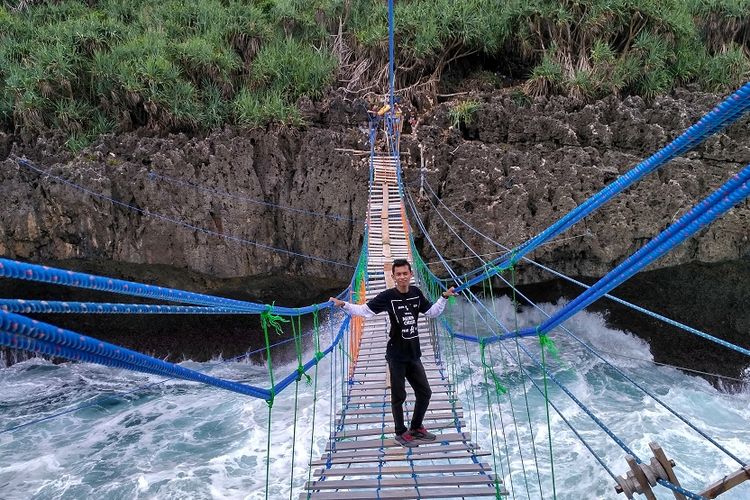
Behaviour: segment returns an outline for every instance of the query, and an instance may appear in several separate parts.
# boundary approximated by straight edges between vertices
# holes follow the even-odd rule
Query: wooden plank
[[[346,415],[362,415],[383,414],[383,408],[390,408],[390,403],[388,402],[386,406],[375,408],[359,408],[346,410]],[[442,403],[431,404],[427,412],[439,410],[452,410],[454,407],[450,404],[446,402],[440,402]],[[407,408],[411,408],[414,404],[407,400],[406,405]],[[460,404],[457,402],[455,406],[456,409],[461,408]],[[341,412],[337,412],[337,416],[341,414]]]
[[[363,369],[369,369],[374,370],[370,373],[378,373],[378,371],[385,373],[386,369],[386,363],[384,358],[381,360],[358,360],[357,367]],[[423,361],[423,366],[426,372],[433,372],[438,373],[442,370],[445,371],[444,369],[432,363],[424,363]]]
[[[448,452],[465,451],[469,457],[474,450],[479,451],[476,444],[462,441],[457,443],[449,444],[444,444],[436,442],[428,445],[422,445],[413,448],[397,447],[388,447],[353,450],[338,450],[331,452],[335,457],[342,458],[369,458],[375,462],[382,458],[397,455],[432,455],[434,459],[439,459],[442,454]]]
[[[332,454],[330,461],[331,465],[354,464],[362,464],[385,463],[408,462],[432,460],[432,461],[439,460],[468,460],[473,458],[486,457],[492,454],[488,451],[463,449],[451,452],[449,451],[438,454],[409,454],[403,450],[400,454],[391,454],[386,456],[380,457],[357,456],[353,457],[341,457],[336,454]],[[328,458],[310,461],[310,466],[327,466],[329,463]]]
[[[370,417],[350,418],[348,414],[345,414],[343,424],[349,426],[354,426],[375,424],[379,424],[385,421],[385,423],[390,423],[391,418],[390,415]],[[429,412],[425,415],[424,422],[428,424],[434,421],[457,418],[462,419],[464,415],[462,409],[457,409],[454,416],[453,412],[439,412],[431,413]]]
[[[447,431],[432,443],[423,443],[417,448],[403,448],[390,438],[394,431],[390,411],[390,392],[387,387],[385,349],[388,338],[386,317],[367,319],[363,325],[363,337],[353,378],[356,383],[350,390],[345,411],[339,412],[341,431],[332,433],[334,450],[310,465],[339,465],[336,469],[322,469],[315,476],[326,480],[310,483],[315,490],[344,488],[350,491],[310,492],[311,498],[345,498],[349,500],[374,497],[371,485],[375,475],[411,474],[415,463],[423,463],[417,477],[387,478],[390,483],[376,485],[380,498],[435,498],[480,496],[495,497],[494,485],[487,483],[488,466],[468,461],[491,455],[469,442],[470,434],[455,432],[456,426],[464,427],[462,406],[455,399],[454,387],[446,377],[442,364],[435,364],[433,346],[426,335],[422,336],[423,363],[433,389],[432,403],[425,417],[427,428]],[[395,185],[397,178],[395,157],[384,156],[377,159],[374,176],[377,187],[371,195],[368,206],[368,218],[370,222],[368,265],[369,278],[366,287],[366,297],[370,298],[393,285],[390,266],[393,258],[406,258],[413,262],[403,218],[403,201]],[[351,464],[359,464],[355,482],[342,479],[352,476]],[[428,331],[429,323],[423,316],[418,323],[422,332]],[[457,488],[456,481],[477,482],[486,486],[467,484]],[[424,462],[447,459],[460,462],[452,464]],[[407,401],[405,408],[407,415],[413,410],[413,401]],[[350,488],[358,485],[369,489],[357,491]],[[376,466],[384,463],[392,464],[388,469]]]
[[[750,466],[746,466],[726,476],[721,480],[714,483],[700,493],[698,494],[706,498],[712,499],[734,487],[750,479]]]
[[[488,463],[469,463],[467,464],[422,465],[408,466],[393,466],[379,467],[375,466],[363,467],[331,468],[323,468],[317,469],[313,472],[313,476],[318,477],[325,476],[332,477],[378,475],[417,474],[456,473],[477,472],[494,472]]]
[[[352,391],[350,394],[351,397],[360,397],[364,396],[377,397],[386,394],[390,394],[385,385],[385,377],[382,373],[377,376],[370,376],[367,380],[355,376],[353,379],[355,383],[368,384],[368,389],[364,389],[360,391]],[[433,394],[455,394],[450,383],[434,377],[431,377],[427,379],[433,391]],[[413,392],[408,382],[405,387],[410,395]]]
[[[344,442],[334,443],[336,451],[361,450],[373,449],[374,448],[403,447],[395,439],[386,437],[386,439],[366,439]],[[434,442],[423,443],[418,446],[422,447],[438,447],[450,442],[467,442],[471,440],[471,434],[467,432],[465,433],[450,433],[440,434]],[[325,451],[329,451],[331,445],[329,442],[326,447]]]
[[[375,498],[385,499],[389,500],[394,499],[407,499],[422,498],[426,499],[445,498],[466,498],[487,497],[496,498],[496,491],[494,486],[486,486],[482,487],[466,487],[458,489],[438,488],[417,488],[385,490],[381,491],[374,497],[372,491],[360,492],[336,492],[302,493],[299,498],[301,500],[311,499],[320,500],[371,500]],[[503,487],[499,493],[505,497],[509,494]]]
[[[365,396],[374,397],[381,396],[385,394],[390,394],[386,390],[386,386],[383,384],[372,385],[374,384],[368,384],[369,388],[350,388],[350,394],[352,397],[359,396]],[[429,383],[434,393],[450,393],[452,385],[446,382],[440,382],[430,381]],[[407,384],[407,392],[409,389],[408,382]]]
[[[382,394],[379,396],[374,396],[352,397],[348,399],[347,404],[349,406],[373,404],[376,404],[384,400]],[[430,400],[431,403],[440,401],[442,402],[451,401],[455,400],[446,393],[434,391]],[[390,397],[388,397],[386,401],[390,407]]]
[[[676,486],[681,486],[672,468],[672,464],[661,447],[656,442],[650,442],[649,446],[657,460],[667,474],[667,480]],[[673,494],[676,500],[687,500],[685,496],[673,490]]]
[[[311,481],[306,483],[305,489],[312,490],[351,488],[366,488],[371,489],[404,487],[413,486],[417,487],[442,486],[455,487],[461,485],[467,485],[494,484],[494,475],[487,475],[481,474],[479,475],[423,476],[404,478],[364,479],[352,480],[339,480]]]
[[[385,427],[380,426],[367,428],[348,430],[334,432],[332,437],[337,440],[371,436],[378,436],[382,434],[391,435],[395,434],[395,428],[392,424]],[[455,430],[456,426],[456,420],[451,420],[449,421],[438,421],[434,422],[429,425],[430,430],[434,430],[451,429]],[[458,424],[462,427],[466,424],[459,419]]]

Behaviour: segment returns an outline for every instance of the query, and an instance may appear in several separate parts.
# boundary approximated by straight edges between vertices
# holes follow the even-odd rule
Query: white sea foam
[[[0,371],[0,430],[92,401],[97,405],[0,436],[0,496],[4,499],[39,498],[170,498],[265,499],[268,408],[266,402],[179,380],[153,385],[123,397],[100,398],[102,393],[125,392],[163,380],[158,377],[84,364],[53,365],[41,359],[31,359]],[[561,330],[551,333],[560,355],[546,357],[550,371],[640,457],[650,458],[648,443],[656,440],[678,463],[677,472],[684,486],[694,490],[738,468],[737,464],[628,382],[612,365],[626,373],[741,458],[748,459],[750,393],[723,394],[703,380],[672,368],[653,365],[648,345],[631,334],[608,328],[601,315],[583,312],[564,325],[591,348],[604,353],[605,363]],[[530,378],[543,387],[542,371],[520,347],[539,358],[539,342],[533,338],[490,345],[486,357],[510,392],[488,410],[478,344],[457,342],[454,347],[462,364],[473,367],[459,372],[457,382],[469,429],[482,448],[491,449],[490,413],[497,425],[498,469],[517,498],[540,498],[539,482],[545,498],[552,498],[552,461],[554,465],[557,496],[561,499],[617,499],[612,479],[551,407],[549,424],[554,460],[550,461],[545,399],[531,384]],[[304,382],[299,384],[298,413],[294,419],[294,384],[276,397],[272,413],[269,499],[296,497],[308,476],[307,460],[321,457],[328,441],[331,408],[339,403],[331,389],[331,362],[327,357],[318,368],[317,402],[313,426],[313,389]],[[615,474],[626,471],[625,454],[555,383],[548,379],[548,395],[555,405]],[[266,367],[251,363],[187,362],[183,365],[266,388],[269,382]],[[510,301],[500,299],[492,306],[502,321],[523,327],[539,322],[544,314],[528,308],[517,315]],[[469,311],[463,311],[466,332],[491,330]],[[743,484],[720,498],[750,499],[750,486]],[[296,362],[276,368],[276,379],[295,370]],[[548,314],[565,304],[543,304],[542,309]],[[443,344],[444,359],[452,359],[451,346]],[[292,438],[296,421],[297,430],[292,471]],[[323,346],[329,343],[330,331],[324,324]],[[666,489],[658,487],[659,498],[670,498]]]

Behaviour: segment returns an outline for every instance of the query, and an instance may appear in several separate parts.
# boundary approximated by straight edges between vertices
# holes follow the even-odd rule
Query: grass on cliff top
[[[257,0],[249,2],[230,0],[121,0],[57,1],[31,0],[22,9],[0,7],[0,128],[33,136],[56,128],[67,135],[70,149],[79,149],[103,132],[146,127],[161,131],[193,131],[231,124],[259,126],[272,122],[302,124],[297,102],[302,97],[320,99],[332,86],[345,87],[353,93],[384,90],[386,82],[387,44],[387,4],[381,0]],[[527,95],[565,94],[591,100],[610,94],[635,94],[651,97],[670,91],[675,85],[696,84],[708,91],[724,92],[748,80],[750,66],[750,2],[743,0],[497,0],[400,0],[396,2],[398,86],[412,92],[435,92],[443,72],[452,62],[478,56],[504,67],[482,69],[499,72],[515,71],[514,77],[527,79],[523,89]]]

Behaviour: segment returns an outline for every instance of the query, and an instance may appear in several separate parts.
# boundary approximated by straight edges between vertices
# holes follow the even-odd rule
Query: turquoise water
[[[110,394],[161,382],[161,378],[84,364],[54,365],[37,358],[0,370],[0,431],[57,412],[95,401],[94,406],[0,435],[0,499],[102,498],[265,498],[268,408],[265,402],[190,383],[167,381],[119,398]],[[551,408],[552,463],[544,399],[529,383],[529,377],[542,383],[541,370],[522,353],[522,370],[518,366],[515,342],[493,346],[488,354],[510,395],[491,407],[497,425],[498,469],[516,498],[553,498],[551,469],[554,462],[556,494],[559,499],[617,498],[611,478]],[[561,332],[553,333],[560,356],[548,360],[555,376],[643,459],[650,458],[648,443],[656,440],[678,464],[676,471],[684,486],[695,491],[739,466],[630,384],[612,368]],[[750,391],[730,394],[719,391],[703,380],[672,368],[653,365],[647,344],[630,334],[608,329],[600,315],[582,313],[565,324],[580,338],[605,354],[606,359],[650,390],[743,460],[750,457]],[[323,454],[331,427],[329,415],[340,399],[341,356],[332,364],[326,359],[320,366],[313,426],[313,386],[300,384],[294,463],[292,470],[292,439],[294,431],[294,385],[276,397],[271,421],[270,499],[296,497],[307,478],[311,445],[314,460]],[[455,344],[463,367],[468,357],[473,367],[456,374],[468,429],[483,448],[492,449],[493,442],[477,344]],[[626,471],[625,452],[595,426],[591,419],[555,385],[548,381],[550,398],[613,472],[620,475]],[[269,379],[264,365],[248,363],[183,363],[213,374],[266,387]],[[496,314],[510,325],[515,320],[510,303],[497,301]],[[750,483],[719,497],[729,499],[750,499]],[[541,313],[525,311],[517,318],[522,325],[537,322]],[[664,487],[656,487],[657,498],[673,498]],[[538,353],[537,341],[523,340],[530,352]],[[296,363],[279,368],[278,374],[291,373]],[[445,358],[451,358],[449,346],[443,345]],[[542,306],[550,312],[561,304]]]

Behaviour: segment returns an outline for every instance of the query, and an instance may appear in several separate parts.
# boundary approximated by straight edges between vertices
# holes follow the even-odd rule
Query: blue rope
[[[90,403],[87,403],[35,420],[1,430],[0,434],[6,433],[41,423],[45,421],[51,420],[60,416],[96,406],[100,404],[100,400],[96,400]],[[132,390],[125,392],[106,394],[106,397],[112,397],[121,398],[165,383],[174,379],[172,376],[161,381],[139,386]],[[223,363],[233,362],[265,351],[265,347],[253,350],[234,357],[220,361]],[[295,338],[291,338],[276,343],[270,346],[271,348],[291,342]],[[309,331],[305,336],[310,335]]]
[[[255,314],[243,310],[221,307],[181,306],[175,305],[160,305],[117,303],[78,302],[14,299],[0,299],[0,309],[9,312],[25,314],[52,313],[77,313],[100,314],[219,314]]]
[[[717,132],[738,119],[750,106],[750,83],[747,83],[704,116],[695,124],[690,127],[672,142],[588,199],[536,236],[517,247],[510,257],[506,256],[493,260],[492,265],[496,267],[488,271],[478,269],[479,274],[461,285],[459,291],[474,285],[498,273],[497,267],[503,268],[513,263],[546,241],[564,231],[594,211],[637,181],[662,166],[673,158],[691,149],[711,135]]]
[[[331,219],[335,221],[360,222],[364,220],[333,214],[328,214],[286,206],[260,200],[244,196],[231,193],[230,192],[202,186],[183,180],[167,176],[151,171],[148,174],[148,178],[152,180],[157,179],[164,180],[171,183],[189,187],[201,191],[219,195],[247,202],[264,206],[293,212],[311,216]]]
[[[236,311],[251,314],[259,314],[266,310],[267,305],[263,304],[231,299],[175,289],[104,277],[91,274],[77,272],[0,258],[0,277],[28,280],[109,292],[174,302],[180,302],[198,305],[222,307]],[[273,307],[275,312],[288,316],[292,316],[311,313],[318,308],[326,307],[331,302],[326,302],[300,308]]]
[[[750,194],[750,164],[738,174],[693,208],[686,214],[587,290],[567,305],[552,318],[541,325],[540,329],[545,332],[550,330],[624,281],[708,224],[712,222]],[[750,351],[721,340],[722,345],[750,356]]]
[[[708,500],[704,497],[696,494],[670,482],[662,479],[657,479],[657,482],[661,485],[675,492],[680,493],[685,496],[694,500]]]
[[[213,377],[106,342],[8,312],[0,311],[0,345],[16,349],[31,351],[51,356],[98,364],[198,382],[234,392],[270,401],[271,394],[277,394],[290,385],[301,374],[296,369],[273,387],[272,391]],[[315,356],[303,366],[303,374],[332,351],[341,339],[351,319],[346,317],[331,344],[319,357]],[[243,354],[238,357],[245,357],[250,354]]]
[[[27,350],[74,360],[94,363],[148,373],[157,374],[198,382],[250,396],[267,400],[271,397],[269,391],[260,388],[213,377],[112,344],[8,312],[0,311],[0,344],[11,348]]]
[[[191,224],[154,212],[137,207],[96,192],[43,170],[35,166],[28,160],[20,158],[15,159],[17,164],[45,176],[56,180],[73,188],[97,198],[142,214],[146,216],[152,217],[177,225],[212,236],[219,237],[229,241],[250,245],[270,251],[321,262],[337,266],[352,268],[352,265],[342,262],[314,256],[275,247],[254,241],[230,235],[207,229]]]
[[[665,403],[655,395],[639,384],[618,368],[614,366],[587,344],[568,329],[561,325],[561,329],[580,344],[640,390],[650,397],[660,405],[688,426],[693,430],[720,450],[743,466],[745,466],[745,462],[732,453]],[[515,289],[516,293],[529,304],[538,310],[549,319],[550,315],[517,289],[500,274],[497,276],[508,286]],[[476,253],[458,234],[455,230],[438,211],[439,216],[449,229],[465,247],[469,249],[477,258],[482,259]],[[483,337],[480,341],[484,341]]]
[[[619,446],[627,453],[635,457],[638,462],[641,462],[637,455],[595,415],[534,356],[530,353],[526,347],[519,343],[518,346],[532,361],[546,373],[553,382],[557,385]],[[408,198],[412,212],[425,238],[436,253],[443,264],[451,275],[456,276],[449,264],[444,259],[435,246],[425,228],[417,212],[412,199]],[[475,309],[477,304],[483,308],[488,316],[505,331],[510,331],[479,300],[470,289],[465,289],[464,293],[469,295],[470,302]],[[515,359],[510,350],[502,342],[501,344],[511,358]],[[492,328],[486,320],[484,316],[480,314],[480,317],[491,330]],[[520,369],[525,370],[522,365],[519,358],[517,362]]]
[[[541,364],[522,344],[517,344],[526,354],[531,359],[571,398],[586,414],[626,452],[634,457],[638,463],[642,462],[638,456],[634,453],[602,422],[560,382],[556,378],[543,364]],[[423,234],[439,258],[450,274],[457,278],[455,274],[439,252],[432,241],[416,211],[416,207],[413,201],[409,198],[411,210]],[[703,499],[699,496],[667,481],[659,479],[659,483],[668,488],[682,493],[691,498],[698,499]],[[503,324],[480,302],[470,289],[463,293],[468,293],[474,300],[470,301],[476,310],[475,303],[480,305],[495,322],[502,328],[507,331]],[[742,197],[742,193],[733,193],[732,195],[724,198],[721,203],[733,206],[737,201],[733,198]],[[744,463],[708,437],[711,442],[715,444],[727,454],[744,465]],[[428,272],[440,287],[444,286],[440,280],[426,268]],[[712,216],[715,218],[717,212],[721,209],[714,209],[713,212],[706,214],[705,218]],[[745,197],[750,193],[750,187],[746,182],[742,185],[748,192]],[[587,448],[597,459],[601,463],[601,461],[588,445]],[[480,316],[491,330],[491,327],[480,313]],[[512,353],[502,344],[508,354],[513,357]],[[519,359],[518,364],[520,369],[524,370]],[[541,392],[540,388],[534,382],[534,386]],[[578,435],[574,428],[568,424],[571,429]],[[560,413],[554,405],[552,405],[559,415]],[[563,420],[568,422],[563,416]],[[611,471],[607,470],[612,476]],[[700,218],[696,222],[700,222]],[[444,320],[444,324],[448,325]]]
[[[272,391],[212,377],[118,346],[5,311],[0,311],[0,345],[78,361],[83,361],[199,382],[247,395],[268,400],[292,383],[300,374],[297,370],[273,387]],[[44,266],[28,265],[0,258],[0,274],[14,277],[37,278],[55,283],[79,286],[85,279],[86,287],[111,291],[116,287],[133,292],[169,295],[170,290],[156,287],[103,278],[70,271],[62,273]],[[349,322],[348,316],[342,323],[339,333],[328,348],[306,364],[303,373],[316,364],[335,348]],[[168,300],[182,300],[187,294],[190,298],[217,299],[212,297],[177,290]],[[291,309],[292,315],[299,315],[303,309]],[[275,308],[273,312],[280,312],[285,308]],[[318,306],[311,306],[314,312]],[[136,285],[132,290],[130,285]]]
[[[709,334],[674,320],[609,294],[604,294],[603,297],[614,301],[629,308],[652,317],[677,328],[693,334],[715,343],[722,345],[725,341]],[[429,183],[425,183],[432,194],[445,209],[459,221],[472,231],[490,242],[507,251],[511,249],[502,244],[483,233],[468,223],[447,206],[437,195]],[[591,286],[574,279],[544,265],[526,257],[522,257],[521,260],[525,261],[558,277],[586,289],[592,288]],[[428,200],[435,211],[439,213],[436,207],[428,197]],[[503,281],[502,275],[498,275]],[[462,278],[467,275],[461,275]]]
[[[487,341],[493,342],[514,336],[524,337],[537,335],[539,331],[547,332],[566,320],[639,271],[702,228],[713,221],[750,194],[750,188],[747,184],[750,179],[750,164],[740,172],[695,206],[686,214],[605,276],[539,326],[529,328],[513,333],[506,331],[506,335],[490,337]],[[735,345],[723,340],[705,334],[701,336],[740,353],[750,356],[750,350]],[[465,339],[476,341],[476,337]]]

